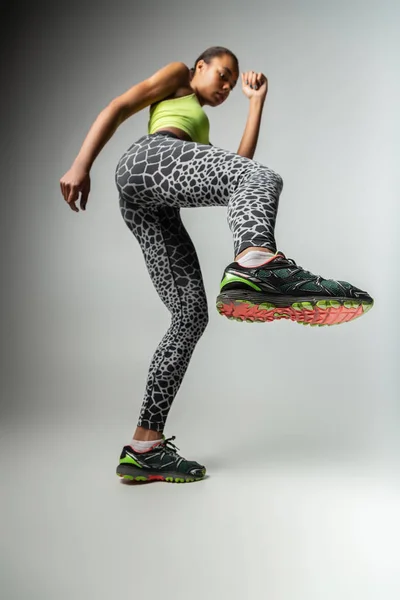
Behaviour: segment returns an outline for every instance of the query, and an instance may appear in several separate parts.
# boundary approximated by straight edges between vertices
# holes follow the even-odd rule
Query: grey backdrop
[[[34,599],[124,598],[133,592],[151,598],[252,598],[260,594],[275,600],[392,599],[400,597],[396,466],[399,454],[398,302],[399,151],[398,4],[388,1],[249,0],[245,2],[134,1],[20,5],[1,3],[2,218],[2,377],[0,455],[4,486],[2,495],[1,578],[6,600]],[[277,226],[278,247],[304,267],[328,277],[348,280],[370,292],[377,304],[366,317],[336,328],[308,328],[285,322],[249,326],[221,318],[213,307],[223,269],[232,258],[232,245],[224,208],[183,209],[183,218],[198,250],[209,300],[210,324],[197,348],[169,418],[167,434],[175,434],[183,455],[206,463],[211,478],[193,486],[125,486],[113,475],[121,447],[132,435],[140,406],[149,362],[170,318],[152,287],[138,245],[120,217],[113,169],[123,151],[147,129],[147,110],[125,122],[100,154],[92,170],[92,189],[86,213],[73,214],[61,197],[58,181],[70,165],[95,117],[113,98],[172,60],[182,60],[190,66],[206,46],[226,45],[238,55],[242,70],[263,70],[270,82],[256,159],[276,169],[284,179]],[[238,86],[225,106],[208,110],[213,144],[236,151],[245,124],[248,102]]]

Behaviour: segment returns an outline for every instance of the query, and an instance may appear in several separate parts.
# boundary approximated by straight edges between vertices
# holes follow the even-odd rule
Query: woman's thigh
[[[202,206],[226,206],[245,174],[268,169],[256,162],[220,148],[156,135],[149,135],[142,138],[124,154],[118,164],[116,174],[116,182],[121,196],[128,200],[149,206],[195,207]]]
[[[133,204],[121,196],[120,201],[120,209],[125,222],[138,241],[142,250],[146,265],[155,288],[162,301],[171,313],[174,320],[178,321],[182,334],[197,337],[204,329],[208,321],[207,303],[201,270],[196,251],[192,241],[182,222],[179,209],[168,207],[151,207]]]

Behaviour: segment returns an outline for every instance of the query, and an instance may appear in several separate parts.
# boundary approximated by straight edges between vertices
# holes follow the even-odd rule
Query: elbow
[[[150,87],[147,80],[134,86],[129,90],[123,94],[114,98],[109,104],[107,108],[114,114],[115,114],[119,124],[121,123],[134,114],[151,104],[151,85]]]
[[[112,121],[118,126],[129,117],[129,113],[128,109],[118,98],[114,98],[103,111],[107,113],[111,116]]]

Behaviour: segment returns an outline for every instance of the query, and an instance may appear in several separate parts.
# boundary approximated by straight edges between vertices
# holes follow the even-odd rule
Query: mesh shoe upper
[[[255,267],[242,267],[236,262],[231,264],[226,268],[221,285],[221,291],[229,289],[254,289],[272,294],[284,294],[288,296],[305,297],[316,296],[346,298],[372,302],[372,299],[368,293],[359,289],[347,282],[325,279],[310,272],[297,265],[294,260],[286,258],[283,253],[278,253],[275,257],[265,264]],[[246,282],[240,281],[245,278]]]
[[[147,470],[153,470],[159,472],[176,472],[200,477],[204,475],[205,467],[194,461],[189,461],[182,457],[177,452],[178,448],[171,442],[176,438],[174,437],[165,439],[153,449],[143,453],[135,452],[131,446],[125,446],[122,451],[120,458],[120,464],[129,464]]]

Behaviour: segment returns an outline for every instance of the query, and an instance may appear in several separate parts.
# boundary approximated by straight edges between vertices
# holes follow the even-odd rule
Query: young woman
[[[302,269],[276,249],[274,230],[279,197],[283,184],[280,175],[253,160],[268,83],[264,74],[250,71],[241,74],[242,90],[249,100],[248,120],[237,154],[210,145],[209,123],[202,106],[218,106],[225,102],[239,79],[239,65],[236,56],[224,47],[213,47],[205,51],[196,61],[193,70],[180,62],[171,63],[112,101],[99,115],[92,126],[71,168],[60,180],[62,194],[71,209],[78,212],[77,201],[85,211],[90,189],[90,169],[96,157],[121,123],[142,109],[150,107],[148,133],[132,145],[120,159],[115,173],[122,216],[139,243],[152,281],[161,299],[172,314],[171,324],[152,359],[138,425],[131,442],[123,448],[117,470],[119,476],[139,481],[160,480],[179,482],[193,481],[205,477],[205,466],[181,458],[174,444],[162,435],[169,410],[182,381],[195,346],[208,323],[207,304],[200,267],[194,246],[180,218],[180,207],[227,206],[228,223],[233,235],[235,260],[224,271],[216,306],[221,314],[241,320],[269,321],[284,318],[311,325],[331,325],[355,319],[372,306],[374,300],[366,293],[345,282],[327,280]]]

